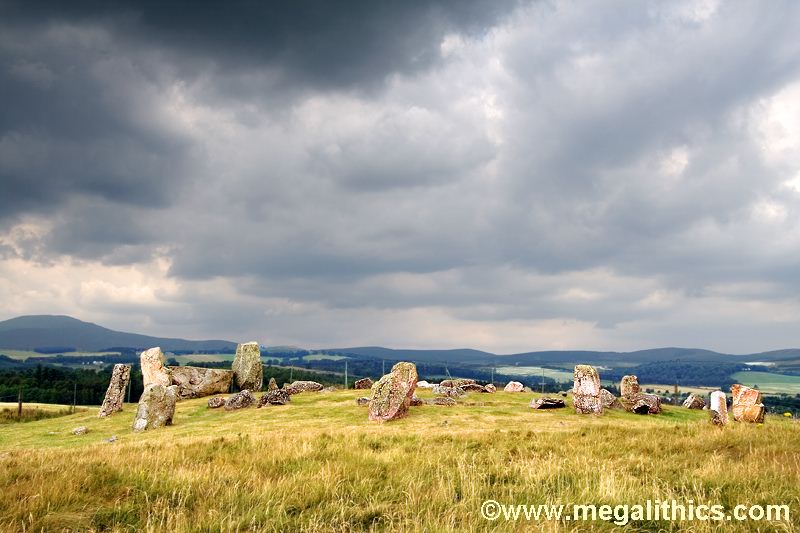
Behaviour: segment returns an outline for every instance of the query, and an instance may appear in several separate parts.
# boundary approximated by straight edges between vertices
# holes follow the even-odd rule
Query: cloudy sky
[[[353,1],[242,2],[240,7],[151,2],[0,2],[0,320],[23,314],[66,314],[114,328],[157,335],[244,340],[315,347],[367,345],[430,348],[474,347],[499,353],[568,348],[627,350],[660,346],[701,347],[739,353],[800,345],[800,2],[496,1]]]

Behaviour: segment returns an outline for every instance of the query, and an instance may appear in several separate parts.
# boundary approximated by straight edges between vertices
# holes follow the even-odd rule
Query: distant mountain
[[[334,348],[320,351],[329,352],[337,352],[382,359],[399,360],[405,358],[420,362],[449,362],[470,364],[479,363],[491,363],[497,356],[491,353],[478,350],[464,348],[460,349],[432,350],[402,349],[393,349],[376,346],[366,347]]]
[[[116,331],[70,317],[59,315],[32,315],[23,316],[0,322],[0,348],[27,350],[55,348],[72,348],[78,351],[98,351],[114,347],[122,347],[140,349],[159,346],[166,351],[184,350],[189,351],[211,351],[222,350],[227,351],[236,348],[236,343],[223,340],[189,340],[173,338],[163,338]]]

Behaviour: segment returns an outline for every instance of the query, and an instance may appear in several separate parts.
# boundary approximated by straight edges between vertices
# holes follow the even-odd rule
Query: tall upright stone
[[[574,371],[573,404],[577,413],[582,414],[602,414],[603,410],[603,405],[600,390],[600,381],[598,372],[592,365],[576,365]]]
[[[763,423],[765,416],[765,407],[762,401],[762,393],[756,389],[739,384],[735,384],[731,386],[732,400],[732,412],[734,420],[738,422]]]
[[[721,391],[715,391],[711,393],[710,400],[710,411],[712,423],[723,426],[727,424],[728,420],[726,397],[725,393]]]
[[[139,401],[138,407],[133,426],[133,431],[138,432],[169,425],[171,425],[174,416],[176,403],[178,398],[178,387],[174,385],[168,386],[153,383],[145,387],[144,391]]]
[[[154,347],[142,352],[140,356],[141,369],[143,378],[143,383],[145,387],[151,384],[159,384],[165,386],[170,386],[172,381],[171,376],[171,371],[164,366],[165,360],[164,355],[160,347]]]
[[[412,400],[418,379],[416,367],[412,362],[399,362],[393,366],[389,374],[385,375],[371,387],[372,393],[369,404],[369,420],[378,421],[387,421],[404,417],[407,413]]]
[[[261,390],[263,383],[263,365],[261,360],[260,347],[258,342],[254,341],[237,345],[236,355],[232,366],[235,381],[240,390],[248,390],[252,392]]]
[[[640,386],[638,382],[638,377],[635,375],[627,375],[622,378],[620,385],[620,395],[624,397],[625,396],[631,396],[640,393]]]
[[[98,415],[100,418],[105,417],[122,410],[126,390],[130,379],[131,365],[125,364],[115,364],[113,368],[111,379]]]

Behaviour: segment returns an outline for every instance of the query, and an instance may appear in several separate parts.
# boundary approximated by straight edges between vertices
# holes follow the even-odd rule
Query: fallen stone
[[[461,385],[457,387],[466,392],[482,392],[480,393],[486,392],[485,386],[475,383],[466,383],[468,384]]]
[[[373,382],[369,377],[365,377],[354,382],[354,389],[362,390],[372,388]]]
[[[728,421],[727,406],[727,401],[725,393],[721,391],[715,391],[711,393],[710,400],[710,407],[711,421],[713,424],[722,426],[726,425]]]
[[[372,394],[369,405],[369,420],[378,421],[387,421],[402,418],[407,414],[418,379],[416,367],[413,363],[405,362],[400,362],[394,365],[390,373],[382,377],[372,388]]]
[[[559,398],[541,398],[531,400],[530,407],[534,409],[552,409],[565,408],[566,404],[564,400]]]
[[[308,392],[317,392],[322,391],[325,387],[321,384],[317,382],[313,381],[293,381],[289,386],[292,390],[297,391],[293,393]]]
[[[144,351],[140,355],[140,362],[143,379],[144,388],[151,384],[158,384],[168,388],[172,383],[170,370],[164,366],[165,359],[160,347],[155,347]]]
[[[600,396],[600,384],[599,375],[596,369],[590,365],[576,365],[574,371],[573,402],[574,407],[577,413],[582,414],[602,414],[603,410],[603,406]]]
[[[488,393],[495,393],[496,391],[496,387],[494,384],[490,383],[485,386],[483,392]]]
[[[421,406],[425,404],[424,400],[415,395],[413,395],[411,399],[410,406]]]
[[[225,405],[226,399],[223,397],[218,396],[216,397],[209,398],[208,403],[207,401],[208,408],[214,409],[222,407]]]
[[[175,411],[175,406],[178,398],[177,391],[177,386],[166,386],[154,383],[146,386],[139,402],[133,426],[133,431],[138,432],[165,426],[171,425]]]
[[[83,435],[87,434],[90,430],[86,427],[84,426],[80,426],[73,429],[72,432],[73,435]]]
[[[422,381],[418,381],[416,385],[417,388],[428,388],[432,389],[435,385],[423,380]]]
[[[600,390],[600,399],[604,409],[622,408],[622,405],[618,399],[608,390],[604,388]]]
[[[621,379],[620,388],[620,393],[622,397],[634,395],[640,393],[640,387],[638,381],[638,377],[635,375],[626,375]]]
[[[439,384],[443,387],[447,387],[451,388],[456,387],[464,387],[468,385],[475,384],[476,382],[474,379],[462,378],[444,380]]]
[[[732,400],[732,412],[734,420],[738,422],[759,423],[763,423],[765,416],[765,408],[762,399],[762,393],[756,389],[739,384],[735,384],[731,386]]]
[[[701,410],[705,408],[706,404],[705,400],[702,396],[697,394],[691,393],[682,404],[683,408]]]
[[[285,390],[270,390],[263,394],[259,399],[257,407],[260,408],[266,405],[285,405],[291,401],[291,396]]]
[[[458,399],[462,397],[466,394],[464,390],[460,388],[456,387],[445,387],[440,384],[435,386],[432,391],[434,395],[444,396]]]
[[[522,383],[515,381],[511,381],[507,383],[507,384],[504,388],[504,392],[522,392],[524,391],[524,387]]]
[[[657,395],[642,393],[638,393],[620,397],[619,400],[625,410],[639,414],[659,414],[661,411],[661,400]]]
[[[241,409],[249,407],[257,401],[249,390],[245,389],[228,397],[225,402],[224,409],[228,411]]]
[[[261,390],[263,383],[263,364],[261,358],[259,342],[251,342],[238,344],[234,361],[232,367],[236,384],[240,390],[257,391]]]
[[[185,366],[169,366],[172,376],[172,383],[178,387],[178,395],[180,399],[198,398],[218,394],[224,394],[229,393],[233,379],[233,370]]]
[[[436,397],[426,402],[431,405],[448,406],[454,406],[458,404],[453,398],[447,397]]]
[[[360,397],[356,399],[356,403],[360,406],[365,406],[369,405],[370,399],[369,397]]]
[[[276,381],[274,377],[269,378],[268,387],[268,391],[278,390],[278,387]]]
[[[122,410],[125,394],[130,379],[131,365],[125,364],[115,364],[113,368],[111,379],[98,415],[100,418],[105,417]]]

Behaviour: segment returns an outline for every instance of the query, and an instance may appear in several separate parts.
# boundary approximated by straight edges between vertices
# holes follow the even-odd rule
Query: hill
[[[230,411],[207,409],[205,398],[179,402],[173,426],[136,434],[130,431],[136,404],[126,404],[122,413],[100,420],[95,409],[62,417],[4,426],[0,432],[0,531],[436,531],[619,531],[624,522],[597,518],[575,525],[569,520],[487,519],[481,515],[483,501],[494,500],[502,504],[563,504],[571,515],[572,505],[645,505],[647,501],[724,505],[728,514],[736,504],[791,504],[791,518],[782,522],[633,519],[627,528],[633,531],[720,531],[797,531],[797,488],[800,477],[798,422],[771,415],[763,426],[732,423],[722,429],[710,425],[706,412],[666,406],[662,415],[646,416],[611,410],[599,417],[578,415],[572,408],[538,412],[527,407],[534,394],[500,392],[489,395],[472,393],[454,407],[413,406],[407,418],[381,424],[367,421],[367,410],[354,402],[363,391],[330,392],[294,394],[289,405]],[[90,432],[78,437],[70,431],[84,425]],[[422,398],[430,397],[431,391],[417,391]]]
[[[99,351],[114,347],[141,349],[158,346],[167,351],[202,351],[235,350],[236,343],[223,340],[192,340],[157,337],[116,331],[91,323],[82,321],[68,316],[56,315],[32,315],[23,316],[0,322],[0,347],[4,348],[24,350],[41,350],[56,349],[64,351]]]

